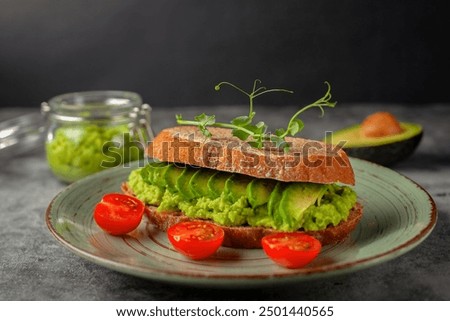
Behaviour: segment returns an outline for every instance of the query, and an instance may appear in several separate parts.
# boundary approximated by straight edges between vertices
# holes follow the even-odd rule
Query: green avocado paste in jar
[[[143,158],[145,145],[153,136],[150,127],[150,107],[142,104],[140,96],[136,93],[117,91],[92,91],[66,94],[52,98],[48,104],[42,103],[42,109],[48,120],[48,126],[46,144],[46,154],[48,163],[51,170],[58,179],[69,183],[103,170]]]

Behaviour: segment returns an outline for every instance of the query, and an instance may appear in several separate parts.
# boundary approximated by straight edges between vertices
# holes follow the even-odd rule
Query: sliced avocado
[[[279,203],[281,199],[283,190],[287,184],[281,182],[277,182],[274,188],[271,193],[267,204],[268,214],[275,219],[275,222],[277,222],[276,218],[278,215]]]
[[[229,177],[230,178],[233,174],[232,173],[222,172],[216,171],[210,178],[207,184],[208,190],[209,191],[208,196],[212,199],[218,198],[222,193],[223,192],[225,187],[225,183]]]
[[[248,184],[247,189],[247,195],[248,201],[252,208],[255,208],[262,205],[267,203],[272,192],[276,184],[276,180],[266,179],[254,179]]]
[[[164,187],[164,183],[162,179],[160,178],[164,175],[165,169],[166,171],[170,163],[164,162],[151,162],[143,169],[142,174],[143,179],[148,183],[162,187]]]
[[[199,169],[195,169],[188,167],[184,169],[182,173],[178,178],[176,183],[176,187],[178,192],[181,197],[187,200],[191,200],[191,199],[195,198],[195,196],[192,192],[189,185],[190,181],[192,177]]]
[[[247,185],[251,182],[252,178],[244,175],[237,174],[233,174],[226,180],[225,184],[224,191],[226,198],[229,202],[234,203],[239,200],[243,196],[247,197]]]
[[[278,207],[278,212],[282,221],[290,226],[303,224],[303,214],[305,210],[315,203],[317,199],[323,195],[327,188],[327,185],[310,183],[290,183],[283,191]],[[292,224],[294,219],[297,224]]]
[[[382,137],[366,137],[361,134],[360,125],[355,125],[333,132],[331,143],[336,145],[341,142],[345,142],[343,149],[350,156],[368,160],[383,165],[390,165],[405,159],[411,155],[420,143],[423,133],[422,127],[419,124],[400,122],[403,132],[399,134]],[[326,138],[325,141],[330,142]]]
[[[190,180],[189,185],[190,188],[192,193],[197,197],[207,196],[209,195],[208,182],[211,177],[215,172],[211,170],[206,169],[202,169],[200,170],[199,170],[194,174]]]
[[[177,189],[176,184],[178,179],[185,169],[186,168],[175,164],[171,166],[165,171],[164,178],[167,188],[170,192],[177,192]]]
[[[154,167],[153,172],[153,181],[154,185],[161,187],[166,187],[167,185],[166,181],[165,180],[165,174],[167,171],[172,165],[168,163],[166,163],[165,166],[162,166]]]

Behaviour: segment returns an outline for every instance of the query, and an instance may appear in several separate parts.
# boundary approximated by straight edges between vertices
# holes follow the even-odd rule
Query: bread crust
[[[278,232],[277,230],[269,228],[245,226],[225,226],[214,223],[210,221],[212,223],[218,225],[224,230],[225,236],[223,246],[235,248],[244,248],[248,249],[257,248],[261,248],[261,240],[264,236]],[[336,244],[346,239],[352,230],[353,231],[359,222],[362,216],[362,205],[358,202],[351,210],[347,220],[342,222],[336,226],[332,226],[320,231],[301,231],[316,238],[320,241],[322,245]],[[165,231],[171,226],[178,223],[188,221],[199,220],[188,217],[179,211],[169,212],[158,212],[156,206],[147,206],[146,214],[150,222],[160,230]]]
[[[207,129],[213,134],[211,138],[204,136],[196,126],[179,126],[162,130],[148,146],[147,153],[150,157],[163,161],[187,164],[194,166],[209,168],[222,171],[234,172],[258,178],[268,178],[288,182],[308,182],[326,184],[339,182],[344,184],[355,185],[354,173],[347,154],[338,146],[328,145],[322,142],[300,138],[287,137],[286,141],[291,144],[289,152],[267,146],[263,150],[252,147],[246,142],[232,136],[230,129],[212,127]]]
[[[212,223],[218,225],[224,230],[225,236],[223,246],[235,248],[244,248],[248,249],[261,248],[261,240],[264,236],[278,232],[277,230],[269,228],[245,226],[225,226],[214,223],[210,221]],[[359,202],[351,209],[347,219],[336,226],[331,226],[323,230],[317,231],[301,231],[316,238],[324,245],[335,244],[345,240],[351,232],[355,229],[362,217],[363,213],[363,207]],[[185,215],[180,211],[162,212],[158,212],[156,206],[146,205],[146,215],[149,221],[160,230],[165,231],[171,226],[181,222],[197,220],[189,217]],[[122,190],[125,194],[134,195],[127,183],[122,183]]]

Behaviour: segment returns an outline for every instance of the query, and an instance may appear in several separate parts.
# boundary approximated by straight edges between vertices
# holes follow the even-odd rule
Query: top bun
[[[232,136],[230,129],[211,127],[207,129],[213,134],[210,138],[203,135],[196,126],[179,126],[162,130],[148,146],[147,153],[150,157],[163,161],[187,164],[192,166],[242,174],[258,178],[274,179],[279,181],[292,182],[306,182],[326,184],[339,183],[354,185],[355,181],[354,174],[350,161],[346,153],[341,148],[318,141],[294,137],[287,137],[285,141],[290,144],[289,152],[267,145],[262,149],[251,147],[249,143]]]

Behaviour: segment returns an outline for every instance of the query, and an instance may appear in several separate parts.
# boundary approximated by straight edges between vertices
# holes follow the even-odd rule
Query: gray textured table
[[[87,261],[66,250],[51,236],[44,222],[44,214],[49,201],[66,186],[54,179],[47,166],[42,146],[21,155],[2,158],[0,173],[0,300],[7,300],[450,300],[450,142],[450,106],[436,105],[421,106],[375,105],[340,105],[334,110],[328,111],[323,119],[317,118],[317,111],[308,111],[304,118],[306,125],[303,135],[312,138],[322,137],[324,128],[332,130],[360,121],[369,113],[380,110],[390,110],[403,121],[419,122],[424,126],[425,134],[420,146],[412,157],[392,168],[417,182],[431,194],[437,205],[439,216],[435,229],[425,241],[408,253],[391,261],[350,274],[303,283],[237,291],[187,287],[149,281],[112,271]],[[199,111],[216,114],[218,118],[226,120],[236,115],[246,113],[246,107],[235,106],[224,108],[153,108],[153,127],[156,132],[175,123],[174,114],[182,112],[186,117],[191,117]],[[257,115],[271,123],[275,128],[284,126],[294,111],[293,107],[277,108],[257,107]],[[38,115],[37,109],[15,108],[0,109],[0,121],[25,113],[34,112]]]

